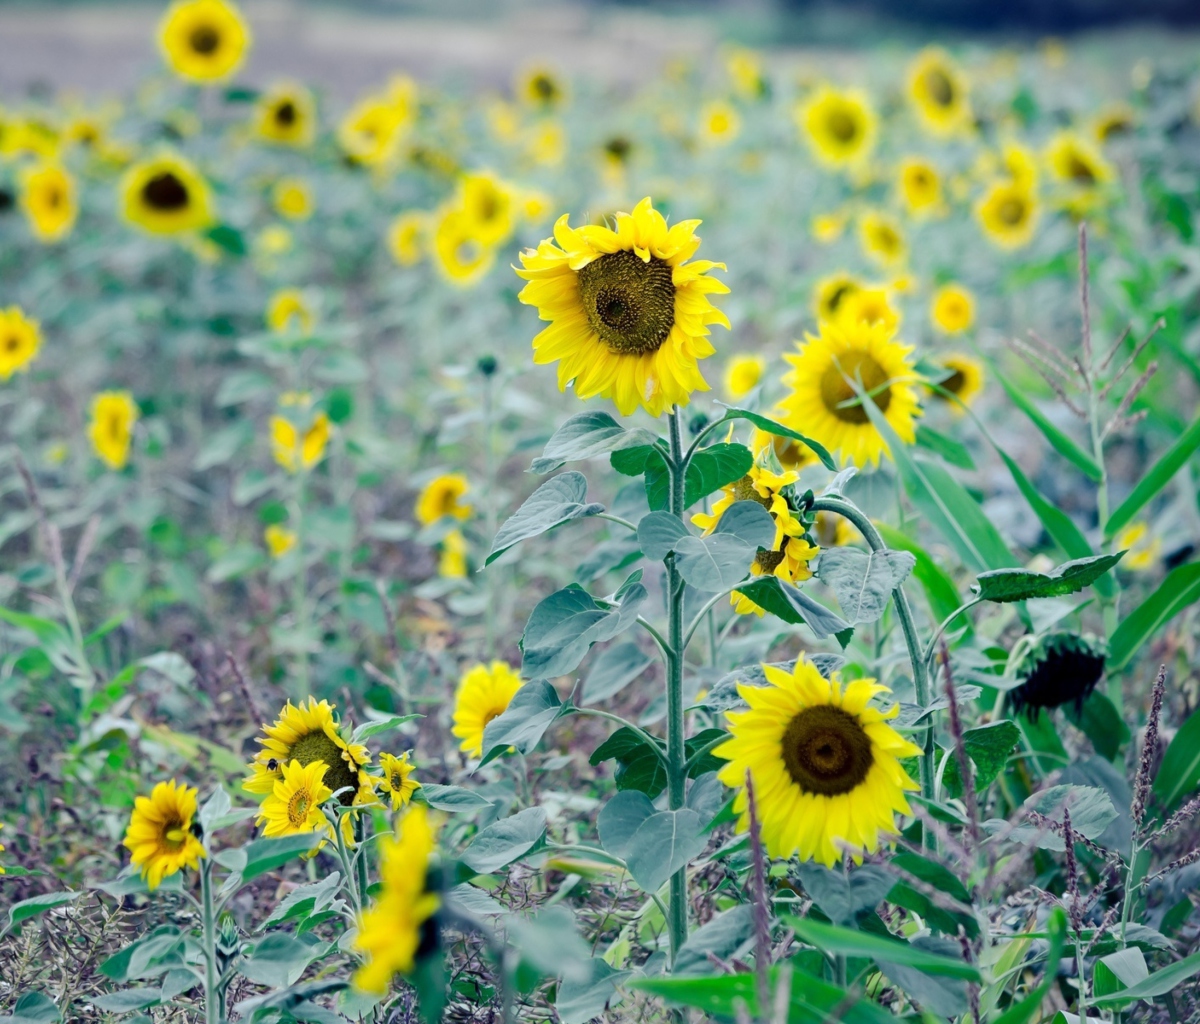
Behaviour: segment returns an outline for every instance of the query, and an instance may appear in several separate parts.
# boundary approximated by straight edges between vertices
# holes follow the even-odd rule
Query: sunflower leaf
[[[818,638],[822,639],[850,628],[850,624],[796,587],[771,575],[756,578],[738,588],[738,592],[780,619],[791,624],[806,624]]]
[[[703,823],[697,811],[686,809],[658,812],[646,819],[628,841],[626,861],[631,875],[643,891],[655,894],[673,873],[684,867],[706,847],[708,837],[702,833]]]
[[[542,534],[564,523],[580,518],[594,516],[604,511],[604,505],[586,502],[587,480],[580,472],[568,471],[543,483],[500,528],[484,564],[489,564],[519,542]]]
[[[763,431],[778,436],[786,437],[800,442],[811,450],[828,470],[836,470],[837,466],[830,454],[824,446],[803,434],[773,419],[747,409],[727,407],[721,423],[740,419],[747,420]]]
[[[577,667],[593,644],[611,639],[633,625],[637,617],[637,608],[648,596],[643,584],[633,583],[626,591],[616,608],[599,603],[577,584],[573,584],[548,596],[535,607],[526,626],[520,645],[523,653],[522,670],[527,679],[548,679],[567,674]]]
[[[1020,740],[1020,730],[1012,721],[1002,720],[964,731],[963,745],[973,764],[975,777],[974,782],[977,793],[982,793],[995,779],[1006,765],[1009,755]],[[947,793],[955,797],[961,795],[962,787],[957,758],[951,755],[942,780]]]
[[[487,724],[484,730],[483,743],[484,755],[480,763],[479,768],[500,756],[511,747],[523,754],[528,754],[534,749],[550,725],[559,717],[570,710],[571,704],[564,705],[553,686],[544,679],[528,681],[516,692],[506,710]]]
[[[684,536],[675,543],[675,564],[686,582],[697,590],[707,592],[719,592],[732,587],[747,576],[755,551],[738,537],[726,534],[714,534],[707,537]]]
[[[543,808],[534,806],[493,823],[479,832],[460,858],[466,865],[478,874],[490,874],[523,857],[540,843],[546,831],[546,813]]]
[[[612,452],[657,444],[658,437],[643,428],[625,429],[608,413],[596,409],[575,414],[558,428],[546,444],[541,457],[533,461],[530,471],[539,474],[551,473],[568,461],[581,460]]]
[[[842,547],[828,549],[822,553],[817,570],[817,577],[833,590],[849,625],[874,622],[881,617],[894,590],[901,586],[911,572],[916,561],[915,556],[908,552],[887,550],[864,552],[854,548]]]
[[[1121,560],[1125,550],[1114,554],[1096,555],[1065,562],[1046,574],[1022,568],[999,569],[979,574],[974,589],[981,600],[1004,603],[1035,599],[1061,597],[1076,593],[1091,585]]]

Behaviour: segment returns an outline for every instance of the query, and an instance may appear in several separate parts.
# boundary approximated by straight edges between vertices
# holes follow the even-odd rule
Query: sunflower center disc
[[[165,211],[174,211],[186,208],[189,201],[188,190],[172,172],[167,171],[150,178],[142,188],[142,196],[147,205],[155,209]]]
[[[948,108],[953,104],[955,96],[953,84],[945,72],[939,69],[932,69],[925,76],[925,88],[930,99],[938,106]]]
[[[294,827],[299,827],[306,822],[310,808],[309,794],[305,791],[294,793],[289,802],[288,811],[289,823]]]
[[[289,126],[293,125],[297,119],[295,105],[290,101],[285,101],[279,105],[276,111],[276,120],[280,125]]]
[[[20,346],[20,340],[16,335],[11,335],[6,339],[5,346],[6,350],[10,352],[14,352],[18,350]]]
[[[824,373],[821,380],[821,394],[823,403],[828,411],[842,421],[855,424],[866,424],[870,420],[863,405],[857,402],[857,395],[849,381],[856,381],[870,396],[881,412],[886,412],[890,403],[890,386],[884,386],[888,378],[887,373],[869,353],[861,351],[851,351],[841,355]]]
[[[1091,185],[1095,183],[1095,175],[1090,165],[1076,155],[1072,155],[1069,164],[1069,175],[1072,180],[1077,183],[1087,185]]]
[[[841,709],[828,705],[821,705],[803,710],[793,718],[783,736],[783,757],[786,768],[793,781],[806,792],[833,796],[851,792],[864,781],[873,763],[870,739],[854,717]]]
[[[858,130],[855,119],[844,111],[838,110],[831,113],[827,120],[828,130],[833,137],[843,143],[849,143],[855,139]]]
[[[220,43],[220,35],[213,27],[205,25],[195,28],[189,38],[190,46],[195,53],[203,55],[209,55],[216,51]]]
[[[324,784],[335,792],[346,787],[351,787],[350,791],[341,794],[338,801],[347,806],[352,802],[357,786],[357,776],[343,758],[341,748],[322,732],[313,732],[301,738],[291,747],[290,757],[305,766],[318,760],[326,764],[327,769],[324,779]]]
[[[1011,226],[1017,226],[1024,220],[1025,212],[1025,205],[1019,198],[1007,198],[998,208],[998,216],[1001,221]]]
[[[939,383],[941,387],[955,395],[959,394],[965,383],[965,376],[961,370],[955,370],[946,378]]]
[[[656,352],[667,339],[674,324],[675,288],[670,265],[664,260],[654,257],[645,262],[633,251],[624,250],[599,257],[578,272],[581,301],[590,326],[616,355],[642,355]]]
[[[774,573],[775,569],[781,564],[784,559],[787,543],[786,537],[783,545],[779,551],[758,548],[755,560],[764,575]]]
[[[389,786],[394,791],[398,791],[402,788],[403,780],[401,776],[398,772],[393,772],[389,778]]]
[[[163,823],[161,834],[160,845],[166,852],[177,853],[184,845],[187,833],[183,830],[183,822],[178,819],[171,819]]]

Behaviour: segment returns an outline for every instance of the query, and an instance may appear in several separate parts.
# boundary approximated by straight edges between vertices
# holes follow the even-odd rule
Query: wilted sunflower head
[[[1031,719],[1036,719],[1043,708],[1052,709],[1072,703],[1077,713],[1103,676],[1106,656],[1104,644],[1092,636],[1065,632],[1044,635],[1023,659],[1017,673],[1021,684],[1009,692],[1009,699],[1017,713],[1023,713]]]

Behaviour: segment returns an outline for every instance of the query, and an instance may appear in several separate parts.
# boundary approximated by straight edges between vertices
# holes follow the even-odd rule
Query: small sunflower
[[[478,664],[463,675],[455,699],[452,734],[461,740],[460,748],[473,758],[482,758],[484,732],[488,723],[503,714],[523,682],[518,674],[506,663],[496,660],[489,666]]]
[[[495,247],[506,241],[512,235],[515,225],[516,192],[490,172],[475,172],[463,175],[459,185],[456,206],[466,219],[468,233],[486,247]]]
[[[515,92],[518,98],[528,105],[543,111],[555,111],[565,104],[568,95],[566,86],[561,77],[551,68],[544,66],[531,66],[521,70],[518,74],[515,85]]]
[[[566,157],[568,149],[568,138],[565,126],[558,119],[544,118],[532,125],[524,134],[524,148],[528,159],[538,166],[551,168],[559,166]]]
[[[290,530],[279,524],[271,524],[264,529],[264,541],[273,559],[281,559],[297,545],[298,537],[295,531]]]
[[[378,843],[381,890],[373,905],[362,915],[354,942],[356,948],[367,957],[354,976],[354,986],[367,992],[385,994],[394,975],[411,973],[423,946],[436,944],[436,935],[428,934],[436,925],[434,916],[440,904],[438,893],[429,891],[428,883],[436,836],[426,808],[418,804],[411,806],[399,823],[395,837],[384,836]]]
[[[741,118],[736,109],[729,103],[722,101],[716,101],[706,105],[700,112],[700,139],[706,145],[712,147],[720,147],[728,145],[736,139],[741,130]]]
[[[1028,718],[1037,719],[1043,709],[1052,709],[1072,703],[1077,714],[1102,677],[1105,669],[1106,654],[1103,644],[1093,637],[1064,632],[1043,636],[1023,659],[1017,671],[1020,685],[1009,691],[1008,698],[1017,714],[1024,713]]]
[[[881,287],[862,287],[846,297],[839,307],[838,318],[871,325],[880,324],[884,325],[894,332],[899,326],[902,318],[899,310],[894,306],[888,289]]]
[[[960,68],[945,52],[937,48],[929,48],[920,53],[910,67],[908,85],[909,96],[923,125],[935,134],[947,134],[960,130],[969,123],[971,114],[966,80]]]
[[[1162,539],[1152,534],[1146,521],[1138,521],[1121,530],[1114,539],[1114,547],[1118,550],[1125,550],[1126,554],[1121,563],[1124,569],[1139,572],[1148,571],[1155,567],[1160,557],[1162,549]]]
[[[191,163],[182,157],[171,153],[165,153],[135,164],[128,169],[121,183],[122,211],[125,219],[151,233],[166,235],[195,230],[208,226],[214,220],[208,184]]]
[[[830,167],[843,168],[860,162],[868,156],[874,145],[876,130],[876,117],[865,95],[855,90],[839,91],[826,86],[818,89],[812,98],[796,109],[796,121],[805,135],[818,161]]]
[[[768,686],[737,686],[750,710],[725,712],[732,737],[714,749],[714,756],[728,760],[717,776],[730,788],[740,788],[734,804],[739,830],[746,831],[749,821],[746,776],[752,778],[763,840],[771,857],[814,860],[832,867],[848,848],[858,862],[896,831],[895,813],[912,814],[905,792],[920,788],[901,767],[900,759],[918,756],[922,751],[887,724],[899,711],[897,704],[885,712],[871,706],[872,698],[890,691],[870,679],[859,679],[843,685],[836,674],[825,680],[812,663],[800,657],[791,673],[772,665],[763,665]]]
[[[293,761],[303,766],[321,762],[329,768],[323,780],[334,792],[340,792],[339,801],[348,807],[359,790],[371,784],[363,768],[371,759],[366,746],[348,742],[342,737],[331,705],[326,701],[318,702],[310,697],[297,706],[288,701],[273,726],[263,725],[263,737],[257,741],[262,748],[248,767],[253,772],[243,783],[243,789],[254,793],[271,794],[283,776],[283,767]]]
[[[1137,123],[1137,114],[1128,103],[1116,103],[1105,107],[1095,117],[1092,124],[1092,134],[1099,143],[1105,144],[1115,139],[1132,133]]]
[[[728,318],[708,301],[711,294],[729,292],[726,284],[706,276],[709,270],[725,265],[705,261],[687,262],[701,244],[694,232],[700,220],[682,221],[669,228],[648,197],[637,204],[632,214],[617,213],[614,230],[603,226],[569,227],[567,214],[555,223],[554,238],[521,253],[522,269],[516,272],[528,282],[517,297],[523,302],[537,307],[541,318],[552,322],[533,339],[535,364],[557,362],[560,391],[573,381],[579,398],[610,397],[621,413],[627,416],[640,406],[656,417],[675,405],[686,405],[693,390],[709,390],[697,363],[715,351],[708,339],[710,323],[729,327]]]
[[[823,244],[829,244],[839,239],[845,231],[848,219],[844,212],[814,215],[810,223],[810,232],[815,240]]]
[[[61,166],[55,163],[43,163],[30,168],[21,177],[21,203],[35,237],[43,243],[53,243],[67,236],[73,228],[78,211],[74,178]]]
[[[891,267],[902,263],[907,257],[907,244],[899,224],[888,215],[878,212],[872,212],[865,215],[860,222],[860,240],[864,253],[875,262],[886,267]]]
[[[197,789],[171,781],[156,784],[149,797],[138,795],[123,842],[130,851],[132,864],[138,867],[151,892],[160,885],[163,879],[185,868],[196,868],[206,853],[200,839],[192,832],[193,822],[197,809]]]
[[[472,506],[459,500],[470,490],[470,483],[463,474],[442,474],[427,483],[420,492],[415,507],[415,516],[421,525],[431,525],[446,517],[452,517],[462,521],[468,519],[474,510]]]
[[[324,780],[331,766],[319,760],[303,764],[298,760],[291,760],[282,765],[279,778],[274,781],[272,790],[261,805],[256,824],[263,827],[263,837],[278,837],[301,833],[327,830],[330,824],[321,806],[334,794]]]
[[[389,796],[392,811],[397,811],[409,804],[416,789],[421,787],[421,783],[411,777],[414,767],[409,761],[409,754],[406,752],[398,757],[388,753],[380,754],[380,766],[383,773],[381,781],[383,789]]]
[[[763,73],[762,62],[758,54],[750,50],[742,48],[733,48],[726,56],[726,69],[730,80],[738,94],[747,99],[760,99],[769,93],[769,85]]]
[[[39,322],[26,317],[22,309],[16,306],[11,306],[6,309],[0,309],[0,381],[8,381],[14,373],[27,371],[37,356],[41,345],[41,335]]]
[[[296,332],[305,336],[311,332],[314,322],[314,316],[310,305],[302,291],[294,288],[284,288],[274,293],[269,301],[265,316],[265,322],[269,329],[277,333]]]
[[[945,370],[947,375],[937,383],[939,387],[951,393],[964,405],[969,405],[983,389],[984,377],[982,365],[977,361],[965,355],[954,353],[937,357],[937,361]],[[948,402],[940,392],[933,391],[934,397]],[[961,405],[953,402],[954,411],[961,411]]]
[[[1113,179],[1115,172],[1096,147],[1087,139],[1075,132],[1064,131],[1056,134],[1047,147],[1045,155],[1046,162],[1054,178],[1074,188],[1088,190],[1100,187]]]
[[[314,204],[311,190],[304,180],[297,178],[283,178],[276,183],[271,192],[272,205],[276,212],[289,220],[298,221],[306,220],[312,215]]]
[[[865,286],[858,278],[844,272],[837,272],[818,281],[813,293],[813,308],[818,322],[835,320],[839,316],[842,303],[850,296]]]
[[[993,184],[976,207],[976,214],[987,237],[1000,248],[1013,249],[1026,245],[1033,237],[1039,215],[1038,203],[1035,194],[1030,188],[1015,182],[1006,181]]]
[[[225,0],[177,0],[166,11],[159,28],[159,46],[168,64],[181,78],[198,83],[211,83],[227,78],[239,68],[251,43],[250,31],[238,8]]]
[[[400,214],[393,220],[388,230],[387,242],[389,251],[398,265],[402,267],[414,266],[421,258],[425,248],[429,222],[428,214],[417,211],[409,211]]]
[[[332,432],[331,422],[326,412],[320,411],[305,425],[299,426],[287,417],[280,415],[271,416],[270,427],[272,452],[277,463],[290,473],[311,469],[320,462],[324,455]]]
[[[805,444],[792,438],[774,434],[755,428],[753,433],[751,446],[756,460],[761,462],[769,449],[784,471],[798,471],[819,461],[815,453]]]
[[[941,178],[936,167],[928,161],[917,158],[909,158],[901,163],[898,176],[898,192],[905,208],[913,216],[924,216],[936,211],[942,204]]]
[[[882,323],[870,324],[843,319],[837,322],[822,322],[818,336],[809,335],[797,354],[784,357],[793,367],[782,380],[792,391],[781,404],[785,421],[861,468],[876,463],[888,450],[883,438],[872,424],[851,382],[864,389],[904,443],[911,444],[915,438],[915,418],[920,415],[910,349],[894,338],[894,330]]]
[[[955,284],[947,284],[938,289],[933,296],[930,313],[932,321],[938,329],[947,334],[958,334],[969,329],[973,325],[975,304],[973,294],[965,287]]]
[[[760,356],[735,356],[726,364],[725,379],[725,391],[731,401],[741,399],[757,386],[766,368],[766,361]]]
[[[126,465],[134,427],[140,415],[139,409],[131,394],[127,391],[105,391],[94,396],[91,404],[88,434],[95,454],[112,469],[119,470]]]
[[[416,119],[417,103],[415,83],[405,77],[397,77],[386,94],[369,96],[357,103],[344,118],[338,128],[337,137],[342,149],[351,160],[366,166],[378,166],[397,159],[401,145]]]
[[[1008,142],[1003,146],[1000,162],[1001,170],[1013,184],[1032,190],[1036,188],[1039,178],[1038,160],[1035,154],[1028,148],[1015,142]]]
[[[263,139],[276,144],[300,148],[310,146],[315,136],[317,125],[316,105],[312,92],[301,83],[285,81],[276,84],[260,96],[257,107],[257,133]]]
[[[441,540],[438,567],[439,576],[449,579],[465,579],[468,574],[467,556],[468,550],[465,537],[460,530],[452,529]]]
[[[433,228],[432,249],[435,266],[447,280],[460,287],[469,287],[479,282],[491,269],[495,261],[495,248],[484,243],[475,232],[475,226],[466,213],[455,205],[449,205],[439,213]]]

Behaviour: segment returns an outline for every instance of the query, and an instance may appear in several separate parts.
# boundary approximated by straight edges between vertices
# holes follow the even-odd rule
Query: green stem
[[[354,864],[361,905],[366,905],[369,882],[366,848],[368,817],[366,812],[362,812],[356,815],[354,823],[354,831],[356,844],[358,849],[354,859]]]
[[[492,375],[483,374],[483,414],[485,485],[484,501],[486,522],[486,535],[489,545],[496,534],[496,514],[495,505],[496,461],[494,457],[494,401]],[[495,591],[496,573],[485,573],[484,580],[486,591],[485,616],[485,651],[487,659],[491,660],[495,655],[496,623],[496,611],[497,601]]]
[[[609,521],[625,527],[635,533],[637,532],[637,526],[624,518],[608,513],[598,513],[595,518]]]
[[[305,563],[305,539],[304,534],[305,475],[303,469],[296,477],[294,503],[296,543],[295,547],[300,563],[292,582],[292,615],[296,631],[302,640],[301,649],[297,654],[295,665],[296,674],[293,684],[293,698],[298,702],[306,698],[312,691],[309,670],[309,655],[306,647],[308,622],[307,567]]]
[[[212,860],[206,857],[201,860],[201,894],[205,972],[205,1024],[223,1024],[223,1015],[217,974],[216,953],[216,916],[212,888]]]

